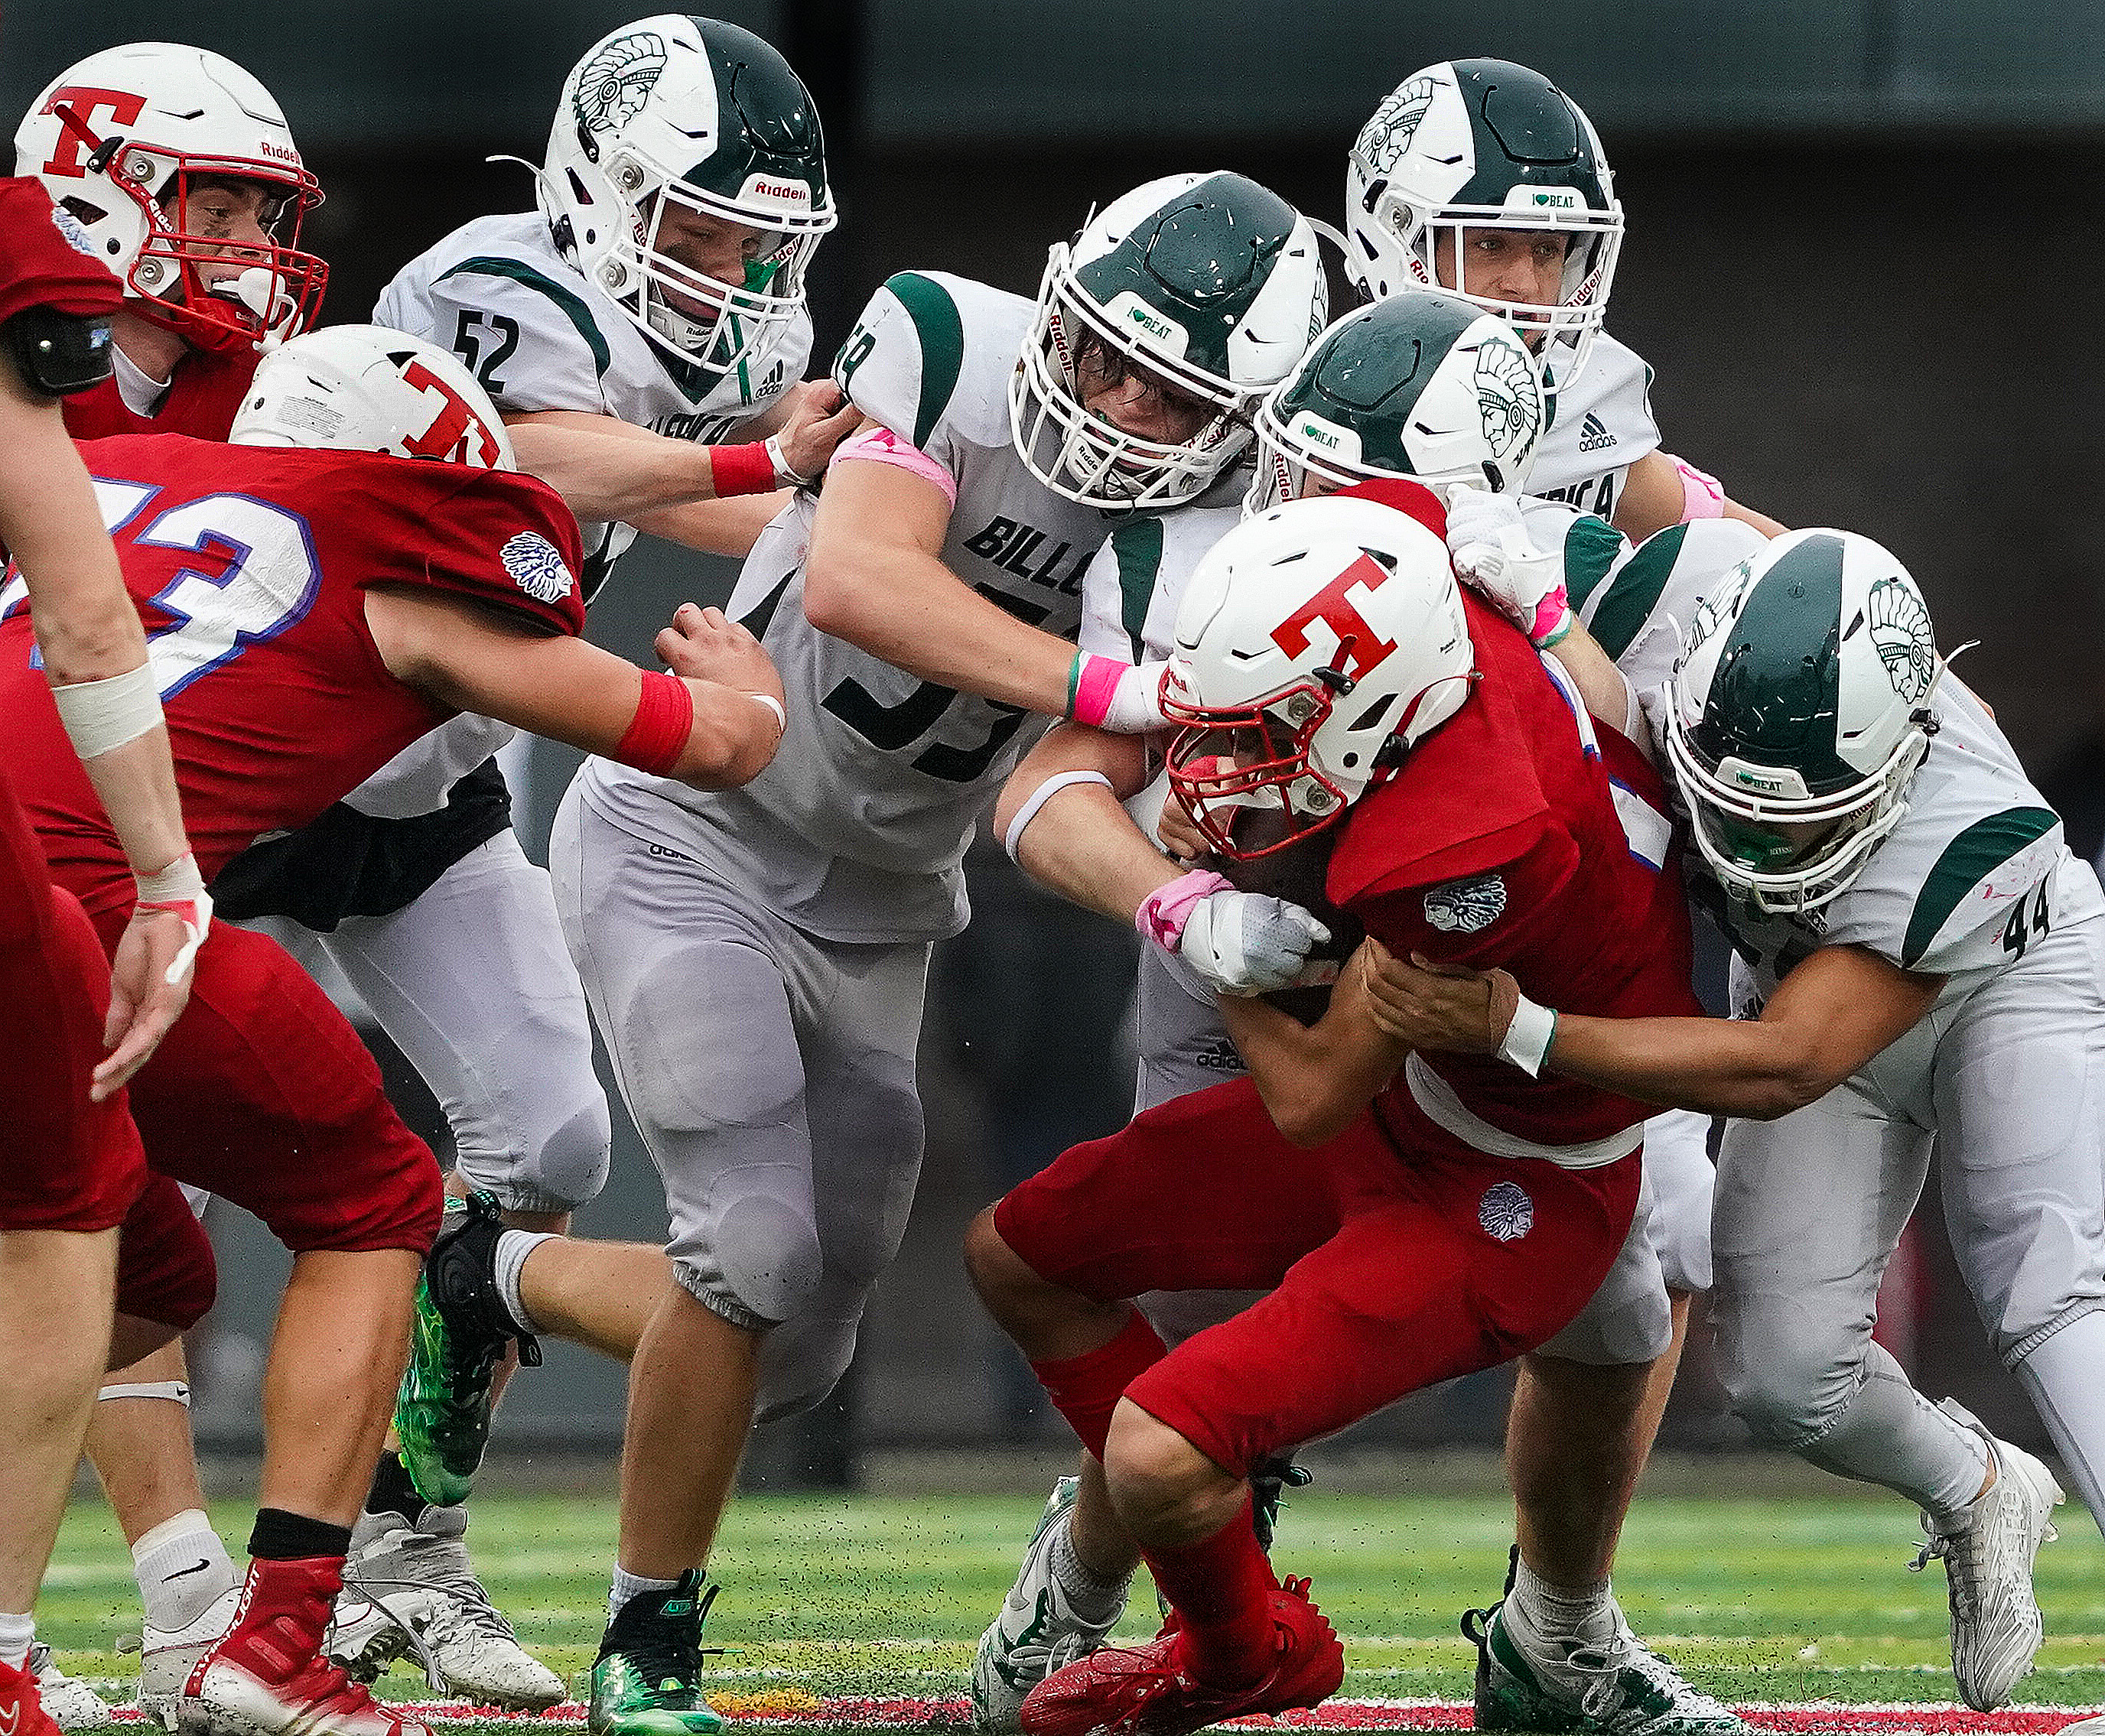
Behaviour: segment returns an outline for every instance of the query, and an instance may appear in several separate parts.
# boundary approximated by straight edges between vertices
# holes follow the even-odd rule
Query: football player
[[[788,671],[793,748],[746,792],[706,799],[600,759],[583,770],[559,813],[552,851],[566,931],[628,1103],[667,1185],[674,1283],[639,1287],[630,1249],[464,1230],[434,1252],[430,1283],[462,1365],[521,1330],[551,1329],[609,1348],[636,1343],[612,1616],[592,1676],[594,1730],[713,1729],[700,1684],[699,1575],[751,1422],[816,1403],[847,1368],[869,1288],[897,1249],[920,1158],[923,1118],[913,1076],[928,947],[967,921],[961,861],[978,817],[1033,737],[1033,713],[1140,729],[1157,722],[1160,674],[1075,650],[1082,571],[1117,517],[1207,496],[1232,500],[1255,399],[1289,371],[1321,321],[1321,269],[1313,230],[1280,199],[1239,175],[1173,176],[1112,201],[1073,242],[1053,248],[1037,301],[945,274],[901,273],[875,295],[835,362],[835,378],[874,424],[836,456],[822,498],[799,499],[755,544],[731,603]],[[580,1292],[600,1297],[603,1323],[579,1320]]]
[[[2036,1459],[1989,1434],[1951,1401],[1933,1407],[1871,1336],[1878,1283],[1920,1192],[1936,1141],[1954,1252],[1997,1350],[2032,1399],[2087,1506],[2105,1524],[2105,1407],[2096,1372],[2105,1354],[2105,1255],[2098,1129],[2080,1105],[2105,1064],[2105,899],[1982,703],[1945,672],[1922,594],[1896,559],[1865,537],[1821,529],[1780,538],[1728,567],[1689,560],[1657,538],[1635,551],[1589,609],[1602,640],[1576,627],[1558,647],[1597,710],[1633,731],[1664,761],[1692,820],[1693,886],[1736,946],[1733,1020],[1625,1021],[1561,1017],[1514,1001],[1504,979],[1432,976],[1401,954],[1377,975],[1390,1026],[1428,1047],[1480,1043],[1489,1025],[1540,1029],[1550,1071],[1726,1117],[1714,1217],[1720,1373],[1734,1408],[1759,1436],[1839,1474],[1893,1488],[1920,1505],[1929,1538],[1917,1565],[1941,1556],[1949,1574],[1954,1675],[1969,1705],[2003,1704],[2041,1642],[2030,1568],[2061,1491]]]
[[[1548,1393],[1558,1450],[1545,1463],[1530,1454],[1517,1418],[1512,1458],[1522,1540],[1513,1569],[1528,1622],[1513,1624],[1548,1685],[1531,1694],[1485,1693],[1477,1710],[1483,1727],[1530,1727],[1643,1706],[1662,1732],[1734,1732],[1740,1722],[1635,1640],[1607,1589],[1615,1537],[1659,1416],[1692,1291],[1707,1287],[1710,1174],[1703,1117],[1656,1115],[1646,1128],[1646,1204],[1619,1263],[1577,1320],[1523,1365],[1523,1395]],[[1413,289],[1347,315],[1325,332],[1300,366],[1258,409],[1258,470],[1246,506],[1258,511],[1378,476],[1409,476],[1441,492],[1457,517],[1483,500],[1517,500],[1549,420],[1536,366],[1504,322],[1461,298]],[[1141,1069],[1138,1111],[1244,1070],[1216,1004],[1218,994],[1286,988],[1304,972],[1315,945],[1304,904],[1323,903],[1319,853],[1296,885],[1276,879],[1248,892],[1218,886],[1173,938],[1143,951],[1137,998]],[[995,822],[1019,864],[1055,890],[1126,922],[1178,873],[1119,802],[1145,818],[1159,797],[1139,743],[1068,724],[1048,734],[1005,789]],[[1139,1553],[1112,1517],[1100,1466],[1084,1457],[1079,1475],[1057,1485],[1001,1612],[981,1636],[973,1668],[974,1721],[983,1729],[1014,1730],[1023,1698],[1044,1674],[1102,1643],[1119,1616]],[[1237,519],[1236,509],[1199,507],[1119,526],[1085,578],[1083,645],[1103,655],[1142,662],[1168,656],[1190,573]],[[1575,584],[1598,578],[1625,544],[1602,522],[1558,507],[1528,507]],[[1242,1307],[1249,1297],[1191,1295],[1146,1298],[1142,1307],[1165,1337],[1189,1336]],[[1587,1595],[1558,1595],[1566,1585],[1598,1588]]]
[[[1628,1246],[1641,1191],[1642,1105],[1607,1093],[1568,1094],[1497,1061],[1430,1065],[1384,1038],[1367,1018],[1356,954],[1312,1026],[1245,993],[1219,1003],[1249,1075],[1165,1102],[1111,1138],[1075,1148],[975,1221],[967,1260],[981,1294],[1105,1472],[1112,1503],[1172,1608],[1164,1636],[1141,1649],[1098,1649],[1046,1676],[1023,1702],[1021,1728],[1055,1736],[1140,1721],[1167,1736],[1241,1714],[1313,1704],[1339,1685],[1343,1656],[1299,1579],[1276,1585],[1252,1528],[1249,1471],[1271,1453],[1342,1428],[1409,1391],[1540,1348],[1577,1317]],[[1214,852],[1239,870],[1338,826],[1325,883],[1341,919],[1446,959],[1492,957],[1622,1012],[1690,1009],[1688,919],[1673,864],[1656,863],[1664,792],[1629,745],[1595,734],[1558,676],[1508,624],[1459,591],[1446,558],[1439,498],[1420,484],[1388,480],[1274,508],[1237,526],[1199,561],[1179,609],[1164,709],[1184,724],[1168,755],[1172,789]],[[1188,958],[1258,928],[1218,872],[1194,870],[1146,895],[1142,929]],[[1267,1290],[1245,1310],[1169,1350],[1130,1301],[1148,1291]],[[1527,355],[1509,330],[1468,310],[1473,342]]]
[[[181,784],[208,876],[261,832],[297,825],[463,705],[676,777],[724,785],[749,779],[773,753],[782,717],[779,681],[752,636],[710,613],[684,609],[659,649],[694,680],[645,673],[582,642],[574,523],[544,487],[516,477],[501,420],[476,384],[445,352],[376,328],[341,328],[294,341],[265,360],[226,447],[167,436],[87,446],[133,596],[145,614]],[[405,1343],[418,1259],[438,1222],[437,1168],[385,1103],[376,1069],[345,1021],[286,954],[262,936],[230,929],[203,955],[194,1010],[132,1086],[132,1105],[155,1169],[226,1195],[257,1213],[297,1252],[266,1381],[266,1456],[249,1573],[159,1714],[176,1723],[396,1736],[407,1726],[318,1655],[361,1490],[385,1423]],[[78,774],[58,761],[11,584],[0,627],[0,714],[22,753],[22,798],[59,879],[75,890],[107,940],[123,927],[132,894]],[[166,1261],[166,1248],[127,1233],[126,1261]],[[185,1212],[194,1260],[209,1252]]]
[[[54,208],[34,179],[0,180],[0,230],[10,240],[0,302],[0,538],[27,570],[31,627],[59,720],[135,881],[134,913],[116,949],[114,980],[78,902],[52,880],[3,767],[0,779],[0,997],[10,1011],[9,1062],[0,1095],[7,1112],[11,1153],[0,1208],[0,1392],[12,1436],[0,1524],[0,1722],[19,1736],[49,1736],[56,1720],[39,1694],[50,1649],[35,1640],[33,1603],[56,1537],[113,1337],[116,1229],[147,1180],[123,1087],[181,1011],[211,907],[185,834],[168,744],[141,630],[78,457],[67,440],[56,403],[107,378],[118,289],[77,221]]]
[[[1723,515],[1744,520],[1774,535],[1783,527],[1728,498],[1717,480],[1665,451],[1647,401],[1651,369],[1604,329],[1625,223],[1600,140],[1581,109],[1541,74],[1509,61],[1479,58],[1437,63],[1410,75],[1383,100],[1361,132],[1348,158],[1346,189],[1347,269],[1365,293],[1376,297],[1411,286],[1447,288],[1508,319],[1540,353],[1557,401],[1556,420],[1529,485],[1538,497],[1566,502],[1639,538],[1674,524]]]

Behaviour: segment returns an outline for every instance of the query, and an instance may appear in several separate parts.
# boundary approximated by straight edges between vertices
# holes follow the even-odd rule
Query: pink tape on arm
[[[1112,703],[1122,677],[1132,666],[1109,658],[1078,651],[1071,675],[1070,712],[1076,721],[1097,728],[1102,726]]]
[[[940,463],[887,428],[873,424],[842,444],[834,453],[831,462],[837,464],[847,460],[860,460],[890,464],[920,475],[940,489],[952,507],[956,504],[958,489],[955,479]]]
[[[1724,515],[1725,493],[1718,480],[1688,464],[1686,461],[1669,453],[1668,457],[1680,479],[1683,493],[1683,509],[1681,522],[1721,518]]]
[[[1218,873],[1196,869],[1155,890],[1142,903],[1135,914],[1135,926],[1142,937],[1169,952],[1175,953],[1192,909],[1202,900],[1217,892],[1232,889],[1231,883]]]

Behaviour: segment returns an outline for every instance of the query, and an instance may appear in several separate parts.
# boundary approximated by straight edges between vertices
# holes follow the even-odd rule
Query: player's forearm
[[[1760,1020],[1683,1018],[1608,1019],[1559,1014],[1544,1069],[1647,1102],[1706,1113],[1767,1121],[1817,1100],[1852,1071],[1791,1030]]]
[[[750,781],[771,763],[784,734],[776,712],[751,693],[730,689],[710,681],[684,680],[695,709],[686,744],[668,774],[695,788],[707,790],[735,788]]]
[[[669,531],[641,524],[641,519],[702,502],[763,498],[771,503],[755,520],[755,508],[745,507],[731,519],[733,525],[763,524],[782,504],[782,491],[774,487],[773,462],[751,442],[720,447],[701,445],[650,433],[606,417],[555,413],[515,422],[509,429],[520,467],[553,487],[582,522],[626,522],[665,536]],[[711,543],[711,552],[744,552]],[[670,539],[694,545],[689,535],[671,535]]]
[[[1772,518],[1733,499],[1728,498],[1723,503],[1723,515],[1749,524],[1766,536],[1773,538],[1787,533],[1788,527]]]
[[[1142,901],[1151,893],[1179,878],[1183,872],[1139,833],[1112,791],[1099,784],[1071,784],[1054,792],[1020,838],[1016,859],[1034,881],[1073,902],[1130,926]]]
[[[1261,999],[1223,996],[1218,1004],[1232,1038],[1276,1127],[1291,1143],[1305,1149],[1319,1145],[1343,1133],[1391,1080],[1408,1051],[1360,1015],[1348,995],[1334,993],[1331,1007],[1315,1025],[1306,1026]]]
[[[189,851],[166,727],[157,726],[131,741],[82,761],[135,875],[146,876],[159,872]]]
[[[624,520],[641,532],[700,552],[742,560],[750,551],[762,529],[793,500],[793,493],[786,489],[771,493],[707,500],[641,514]]]
[[[1575,623],[1569,631],[1549,652],[1571,676],[1590,714],[1631,740],[1650,757],[1651,744],[1632,689],[1620,669],[1583,625]]]
[[[807,569],[806,613],[812,625],[922,679],[1052,716],[1068,714],[1070,676],[1076,657],[1073,645],[1024,623],[960,581],[935,556],[901,545],[816,537]]]

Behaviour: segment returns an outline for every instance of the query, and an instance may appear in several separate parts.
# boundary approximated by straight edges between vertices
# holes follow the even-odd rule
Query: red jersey
[[[1397,775],[1354,805],[1329,862],[1326,892],[1393,953],[1482,970],[1506,968],[1532,1000],[1565,1012],[1608,1016],[1700,1015],[1692,993],[1690,922],[1669,835],[1665,792],[1656,770],[1616,731],[1594,731],[1575,692],[1558,682],[1522,635],[1465,590],[1464,598],[1480,677],[1464,707],[1412,751]],[[1542,1145],[1584,1145],[1635,1126],[1655,1111],[1629,1098],[1546,1073],[1535,1079],[1498,1057],[1440,1054],[1422,1057],[1471,1113],[1497,1130]],[[1410,1091],[1406,1069],[1388,1091]]]
[[[207,880],[262,833],[302,827],[452,712],[391,677],[382,663],[364,617],[363,593],[371,585],[430,587],[497,609],[551,635],[582,632],[579,531],[561,498],[531,477],[366,453],[230,446],[160,435],[95,442],[81,448],[144,624],[168,721],[189,836]],[[61,727],[34,654],[22,582],[13,574],[0,596],[0,730],[14,783],[58,880],[96,914],[128,905],[133,886],[120,849]]]
[[[0,177],[0,234],[7,236],[7,248],[0,260],[0,323],[33,307],[48,306],[66,315],[93,318],[114,315],[121,305],[122,288],[75,221],[56,208],[40,181],[32,177]]]
[[[126,404],[114,374],[96,386],[62,400],[66,431],[77,440],[94,440],[129,434],[176,433],[201,440],[224,441],[261,359],[253,347],[242,346],[225,353],[192,350],[177,364],[160,404],[151,416],[140,416]]]

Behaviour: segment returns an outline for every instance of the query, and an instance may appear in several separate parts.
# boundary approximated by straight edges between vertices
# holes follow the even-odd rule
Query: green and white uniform
[[[2105,1148],[2099,1123],[2105,1082],[2105,896],[1984,706],[1950,676],[1929,702],[1940,721],[1897,826],[1872,852],[1860,876],[1831,902],[1804,915],[1765,915],[1723,898],[1692,850],[1691,885],[1735,944],[1735,1011],[1751,1018],[1791,969],[1820,947],[1857,945],[1901,968],[1947,979],[1933,1006],[1913,1029],[1816,1104],[1772,1122],[1730,1121],[1722,1147],[1714,1229],[1720,1372],[1736,1408],[1760,1436],[1842,1474],[1887,1484],[1937,1510],[1969,1498],[1982,1473],[1977,1439],[1929,1408],[1871,1335],[1877,1287],[1939,1145],[1946,1223],[1960,1265],[1996,1350],[2031,1392],[2094,1515],[2099,1515],[2105,1426]],[[1575,600],[1597,636],[1643,694],[1662,680],[1702,597],[1737,556],[1710,524],[1674,528],[1651,539]]]
[[[1560,502],[1605,519],[1612,517],[1630,466],[1660,447],[1660,435],[1647,399],[1653,371],[1639,356],[1604,331],[1597,337],[1584,369],[1571,386],[1560,388],[1553,400],[1553,416],[1526,482],[1532,498]]]
[[[745,1327],[774,1326],[763,1353],[762,1409],[775,1415],[821,1395],[847,1363],[867,1288],[896,1252],[919,1160],[923,1126],[913,1071],[929,943],[960,931],[968,914],[961,862],[978,821],[1045,721],[920,680],[812,627],[804,614],[804,561],[816,506],[802,498],[766,529],[749,556],[730,609],[760,636],[784,679],[788,732],[770,768],[743,790],[706,793],[602,760],[588,761],[563,803],[551,850],[565,930],[633,1113],[664,1176],[673,1221],[669,1249],[682,1282],[707,1305]],[[905,273],[877,292],[835,365],[854,402],[955,484],[956,501],[939,558],[962,581],[1032,625],[1071,638],[1080,619],[1082,572],[1106,533],[1106,515],[1061,498],[1030,475],[1012,448],[1005,392],[1035,310],[1030,301],[948,274]]]

